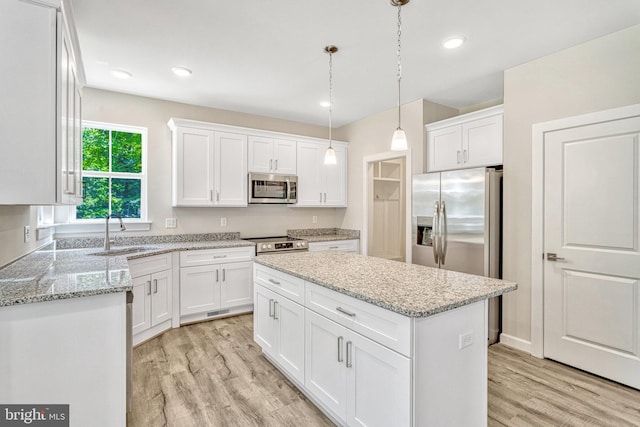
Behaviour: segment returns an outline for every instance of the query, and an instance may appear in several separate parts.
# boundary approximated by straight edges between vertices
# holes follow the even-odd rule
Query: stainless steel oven
[[[263,174],[253,173],[249,173],[248,178],[248,192],[250,204],[292,204],[297,202],[297,176],[293,175]]]
[[[256,255],[287,253],[291,253],[308,251],[308,243],[306,240],[299,238],[295,238],[284,236],[279,236],[277,237],[249,238],[245,239],[256,244]]]

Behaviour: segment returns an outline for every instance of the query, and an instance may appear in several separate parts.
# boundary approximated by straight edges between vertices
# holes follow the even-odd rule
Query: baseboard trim
[[[499,335],[499,342],[509,347],[526,352],[531,354],[531,341],[524,340],[504,333]]]

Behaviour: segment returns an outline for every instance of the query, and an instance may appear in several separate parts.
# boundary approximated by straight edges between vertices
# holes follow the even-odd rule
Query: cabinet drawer
[[[303,304],[305,299],[304,292],[305,284],[304,280],[258,264],[254,264],[254,282],[278,294],[288,298],[297,303]]]
[[[205,265],[216,264],[230,262],[251,260],[256,249],[252,246],[247,247],[226,248],[218,249],[209,249],[180,251],[180,267],[187,267]]]
[[[134,278],[160,271],[172,268],[171,253],[166,253],[152,256],[128,260],[128,264],[131,277]]]
[[[312,310],[393,350],[410,357],[411,329],[412,322],[410,318],[323,287],[306,281],[305,286],[306,291],[305,302],[306,308]]]
[[[346,252],[359,252],[359,240],[343,240],[341,241],[315,242],[309,243],[309,250],[313,251],[336,250]]]

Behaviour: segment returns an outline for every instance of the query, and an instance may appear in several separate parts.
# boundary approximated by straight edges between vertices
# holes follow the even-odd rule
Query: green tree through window
[[[84,125],[83,131],[83,159],[82,163],[84,196],[83,203],[76,208],[76,220],[104,218],[111,213],[119,214],[124,218],[143,219],[143,193],[145,177],[143,173],[143,149],[146,136],[146,130],[142,128],[132,130],[123,126],[92,123]]]

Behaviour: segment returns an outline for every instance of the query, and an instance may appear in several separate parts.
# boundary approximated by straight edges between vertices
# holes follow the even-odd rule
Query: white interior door
[[[544,356],[640,389],[640,255],[639,251],[640,229],[640,116],[547,132],[544,137],[544,338]],[[556,254],[558,261],[549,260],[550,254]]]

